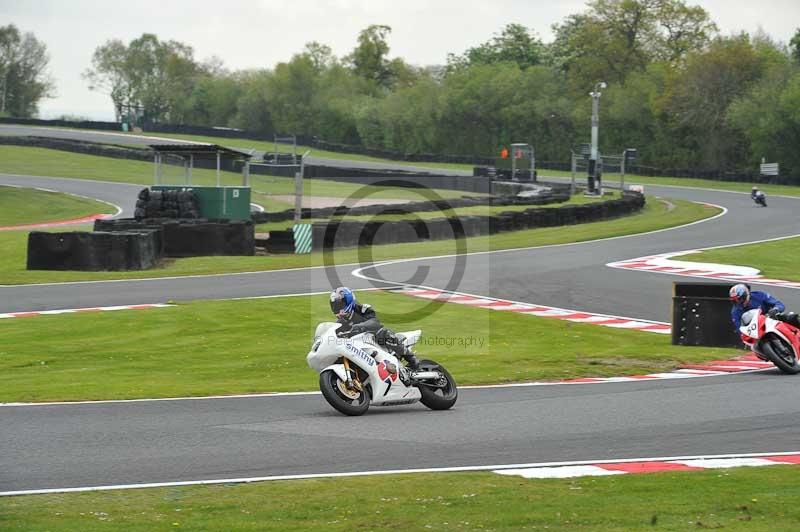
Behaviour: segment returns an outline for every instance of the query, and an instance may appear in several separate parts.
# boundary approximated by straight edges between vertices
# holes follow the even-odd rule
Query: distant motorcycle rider
[[[762,206],[766,207],[766,198],[763,192],[759,190],[757,186],[753,186],[751,190],[751,199],[758,204],[762,205]]]
[[[730,287],[729,296],[733,304],[731,311],[731,317],[736,331],[738,332],[741,322],[741,318],[744,313],[750,310],[759,309],[770,317],[777,320],[786,322],[795,326],[800,327],[800,316],[793,312],[785,313],[785,306],[782,302],[766,292],[758,291],[751,291],[747,285],[740,283]]]
[[[341,335],[351,336],[365,332],[373,332],[379,345],[386,348],[400,358],[406,360],[408,367],[412,369],[418,368],[419,362],[416,356],[407,348],[402,340],[393,332],[381,324],[373,307],[368,304],[359,304],[352,290],[346,287],[339,287],[332,291],[330,297],[330,304],[332,312],[337,316],[337,320],[342,326],[338,332]]]

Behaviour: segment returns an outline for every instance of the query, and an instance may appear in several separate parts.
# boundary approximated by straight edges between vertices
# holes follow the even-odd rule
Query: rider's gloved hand
[[[767,313],[768,318],[777,319],[781,314],[781,312],[776,308],[771,308]]]
[[[366,328],[365,330],[361,325],[356,324],[351,327],[350,332],[350,336],[353,336],[366,332]]]

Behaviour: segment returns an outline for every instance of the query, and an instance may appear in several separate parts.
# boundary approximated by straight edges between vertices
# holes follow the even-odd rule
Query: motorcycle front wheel
[[[346,385],[333,370],[322,371],[320,375],[319,383],[322,394],[330,405],[335,409],[341,413],[350,416],[359,416],[364,414],[368,410],[370,403],[370,398],[368,390],[356,391],[349,390]]]
[[[456,382],[446,369],[442,366],[431,360],[422,360],[419,365],[419,370],[434,371],[441,372],[442,378],[437,386],[429,386],[422,383],[417,385],[422,397],[421,396],[420,402],[431,410],[446,410],[451,408],[457,401],[458,393]]]
[[[773,364],[786,374],[795,374],[800,373],[800,362],[792,347],[782,339],[776,336],[772,336],[763,342],[762,347],[765,353]]]

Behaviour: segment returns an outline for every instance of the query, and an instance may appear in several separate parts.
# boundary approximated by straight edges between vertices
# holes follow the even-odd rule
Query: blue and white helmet
[[[729,294],[730,299],[735,303],[742,305],[746,304],[749,300],[750,296],[750,289],[744,284],[740,283],[731,287]]]
[[[352,290],[346,287],[339,287],[332,291],[330,297],[330,304],[332,312],[338,317],[349,317],[355,308],[356,302],[355,296]]]

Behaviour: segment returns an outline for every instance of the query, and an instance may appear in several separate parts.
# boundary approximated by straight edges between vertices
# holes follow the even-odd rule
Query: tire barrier
[[[250,221],[209,220],[203,219],[181,220],[159,218],[138,220],[132,219],[96,220],[94,231],[123,232],[157,229],[161,233],[163,255],[167,257],[180,258],[202,256],[252,256],[255,252],[255,239],[254,224]]]
[[[200,215],[199,203],[196,193],[191,190],[180,191],[176,190],[162,190],[151,191],[148,187],[139,192],[134,214],[134,218],[138,220],[148,218],[199,219]]]
[[[27,270],[69,270],[104,271],[143,270],[155,266],[160,256],[157,230],[138,230],[134,232],[67,232],[63,233],[31,232],[28,239]]]
[[[673,288],[672,331],[672,345],[716,347],[742,347],[742,343],[732,324],[731,317],[731,303],[729,299],[729,290],[732,284],[706,283],[695,283],[675,282]]]
[[[28,147],[36,147],[89,155],[121,159],[126,159],[149,162],[153,161],[153,152],[149,149],[131,147],[113,144],[97,143],[88,141],[32,136],[0,136],[0,145],[12,145]],[[237,165],[235,161],[224,158],[221,162],[221,170],[241,173],[241,165]],[[194,161],[194,168],[216,169],[216,160],[198,159]],[[183,161],[178,157],[166,155],[164,159],[164,163],[183,167]]]
[[[569,193],[561,188],[555,191],[544,192],[536,196],[517,197],[513,196],[504,197],[488,196],[463,197],[439,201],[420,201],[397,205],[381,204],[352,207],[341,206],[322,208],[303,208],[301,215],[303,219],[326,218],[345,215],[351,216],[374,215],[398,215],[420,212],[430,212],[461,208],[482,206],[537,205],[546,205],[568,201],[570,197]],[[293,220],[294,210],[289,209],[284,211],[274,212],[252,212],[252,220],[257,224]]]
[[[638,192],[625,192],[622,198],[594,204],[564,206],[556,208],[533,208],[520,211],[508,211],[489,216],[442,217],[424,220],[377,221],[334,220],[327,222],[317,222],[312,225],[312,246],[315,251],[330,250],[334,248],[418,242],[432,240],[441,240],[488,235],[519,230],[567,225],[603,220],[637,212],[645,206],[645,197]],[[271,253],[293,253],[292,231],[271,231],[266,250]]]
[[[153,162],[153,156],[150,150],[110,144],[104,144],[78,140],[30,136],[0,136],[0,145],[10,145],[43,148],[97,156]]]

